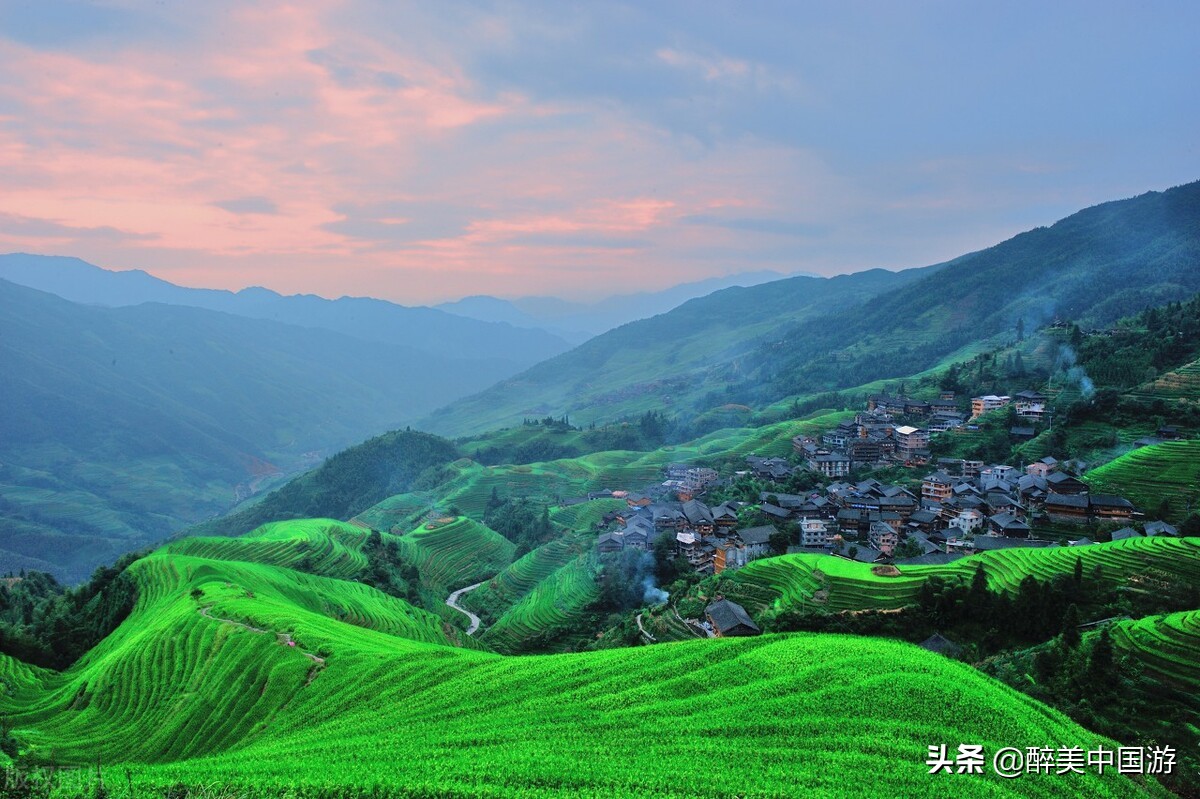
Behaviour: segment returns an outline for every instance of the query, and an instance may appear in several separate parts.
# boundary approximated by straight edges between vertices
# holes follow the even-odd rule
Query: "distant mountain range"
[[[426,307],[407,307],[379,299],[347,297],[331,300],[312,295],[282,295],[259,286],[235,292],[181,287],[138,270],[110,271],[75,258],[12,254],[0,256],[0,279],[48,292],[74,302],[122,308],[148,302],[195,307],[305,327],[331,330],[363,339],[406,346],[442,357],[484,359],[494,362],[493,372],[513,372],[570,348],[563,339],[542,330],[518,328],[504,322],[480,321]]]
[[[117,308],[86,306],[0,280],[0,372],[5,376],[0,398],[0,572],[39,567],[74,580],[126,550],[156,541],[184,525],[224,511],[273,476],[313,465],[323,456],[406,421],[505,373],[492,358],[451,358],[406,346],[352,337],[326,329],[296,326],[194,308],[153,303]]]
[[[1018,321],[1030,330],[1059,316],[1087,326],[1103,325],[1146,307],[1188,297],[1200,289],[1200,182],[1085,209],[1049,227],[1036,228],[995,246],[934,267],[894,273],[877,270],[829,279],[797,277],[748,288],[730,288],[688,302],[665,314],[618,327],[473,396],[458,400],[421,421],[422,428],[445,435],[463,435],[519,423],[522,418],[569,414],[575,423],[605,422],[659,408],[686,420],[729,405],[754,406],[921,372],[963,348],[999,336],[1015,336]]]
[[[572,302],[554,297],[532,296],[509,300],[488,296],[473,296],[435,306],[440,310],[484,321],[503,322],[525,328],[542,328],[577,343],[626,323],[664,313],[689,300],[734,286],[750,287],[804,273],[785,274],[768,270],[742,273],[681,284],[660,291],[620,294],[592,302]]]
[[[0,411],[0,573],[38,567],[74,580],[126,550],[156,541],[180,527],[224,511],[276,476],[316,463],[324,455],[410,420],[568,347],[564,341],[545,332],[462,318],[429,308],[409,308],[373,299],[286,297],[261,288],[232,292],[183,288],[140,272],[111,272],[72,258],[0,255],[0,370],[5,376]]]

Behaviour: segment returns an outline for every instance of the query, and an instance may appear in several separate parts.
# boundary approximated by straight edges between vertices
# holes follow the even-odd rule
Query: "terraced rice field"
[[[515,548],[514,544],[486,526],[467,517],[458,517],[446,524],[428,523],[397,540],[403,557],[417,567],[424,586],[443,596],[452,589],[464,586],[495,574],[511,563]]]
[[[530,464],[483,466],[465,457],[449,465],[450,477],[433,493],[402,494],[384,501],[359,515],[358,519],[378,529],[392,529],[398,520],[428,509],[437,496],[437,506],[444,510],[455,507],[471,518],[481,520],[493,490],[502,498],[517,497],[555,504],[562,498],[583,495],[590,491],[609,489],[641,490],[664,479],[663,471],[669,463],[703,461],[742,457],[747,454],[784,455],[792,451],[791,439],[797,435],[820,431],[854,414],[838,411],[802,420],[794,420],[753,428],[730,428],[716,431],[688,444],[665,446],[649,452],[603,451],[579,457]]]
[[[1168,577],[1184,584],[1200,583],[1200,539],[1159,537],[1130,539],[1081,547],[1023,548],[982,553],[941,566],[900,566],[898,576],[875,575],[872,566],[828,555],[797,554],[757,560],[736,572],[722,585],[726,594],[745,605],[752,613],[797,608],[834,611],[898,607],[915,602],[922,582],[931,575],[970,581],[978,565],[983,565],[991,589],[1015,592],[1024,576],[1031,575],[1040,580],[1072,574],[1077,557],[1082,560],[1084,571],[1090,578],[1098,566],[1105,581],[1139,591],[1136,579],[1147,575]]]
[[[489,616],[498,616],[505,609],[510,607],[531,591],[540,583],[579,554],[580,547],[573,542],[565,539],[557,539],[533,550],[514,562],[474,591],[465,596],[463,603],[466,607]]]
[[[243,537],[201,537],[185,539],[168,545],[166,551],[175,554],[218,560],[253,562],[290,568],[306,565],[304,570],[328,576],[348,578],[360,572],[367,565],[367,558],[359,551],[367,534],[365,530],[357,526],[329,519],[307,519],[266,524]]]
[[[825,635],[796,635],[692,642],[573,655],[510,657],[453,647],[439,619],[361,584],[261,564],[160,551],[133,566],[140,593],[132,616],[81,661],[62,674],[32,669],[0,656],[0,709],[28,760],[105,766],[113,796],[155,796],[174,784],[236,787],[237,795],[280,796],[297,787],[375,796],[472,797],[710,797],[742,796],[875,797],[975,797],[1164,797],[1154,784],[1143,788],[1118,774],[1071,774],[1005,781],[990,775],[929,775],[924,763],[929,743],[971,741],[993,751],[1001,746],[1112,745],[1057,713],[958,663],[898,642]],[[553,573],[555,596],[588,590],[583,559]],[[697,768],[734,758],[739,768]],[[528,604],[529,614],[552,611],[540,600]]]
[[[758,560],[735,572],[726,584],[734,587],[724,589],[726,594],[735,598],[753,612],[770,609],[775,611],[798,606],[814,611],[821,610],[834,611],[897,607],[907,604],[914,600],[925,576],[880,577],[872,573],[872,566],[832,556],[812,554],[794,554]]]
[[[1115,493],[1126,497],[1146,513],[1153,513],[1165,499],[1169,503],[1174,518],[1181,519],[1190,500],[1193,509],[1200,509],[1200,439],[1168,442],[1133,450],[1087,473],[1084,477],[1095,492]]]
[[[374,529],[395,534],[402,534],[411,529],[419,518],[436,507],[435,493],[425,491],[399,494],[388,498],[356,516],[355,520],[363,523]]]
[[[585,503],[552,509],[550,513],[551,521],[565,528],[575,531],[591,531],[597,523],[601,522],[606,513],[627,508],[627,503],[621,499],[597,499]]]
[[[438,620],[362,585],[267,566],[162,552],[133,566],[141,592],[133,616],[86,658],[63,674],[36,672],[0,658],[0,677],[12,690],[0,693],[0,707],[29,757],[71,764],[105,763],[115,797],[126,795],[126,778],[137,795],[160,795],[170,784],[236,786],[241,795],[282,795],[295,786],[438,797],[706,797],[802,795],[819,799],[867,797],[973,797],[1165,797],[1114,773],[1055,775],[1006,782],[993,775],[929,775],[924,762],[929,743],[972,741],[993,752],[1001,746],[1112,745],[1053,711],[959,664],[906,644],[862,638],[799,635],[699,641],[577,655],[510,657],[448,647]],[[697,764],[726,762],[736,756],[738,769],[697,769]],[[335,606],[360,622],[336,619]]]
[[[1132,396],[1147,399],[1162,399],[1170,401],[1187,401],[1193,403],[1200,401],[1200,359],[1175,370],[1165,373],[1154,380],[1143,384],[1128,392]]]
[[[596,582],[598,563],[593,553],[577,557],[539,582],[480,636],[481,641],[499,652],[519,652],[529,648],[530,643],[540,638],[549,637],[572,626],[588,605],[597,598],[599,591]]]
[[[1150,673],[1161,681],[1189,692],[1200,692],[1200,610],[1192,610],[1163,616],[1155,616],[1117,623],[1110,628],[1114,646],[1119,650],[1135,656],[1144,671]]]

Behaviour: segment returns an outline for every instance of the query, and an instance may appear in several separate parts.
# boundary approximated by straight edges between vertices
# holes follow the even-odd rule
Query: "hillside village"
[[[786,552],[828,553],[861,562],[909,565],[946,563],[973,553],[1018,547],[1085,546],[1094,542],[1085,532],[1107,539],[1178,534],[1166,521],[1150,520],[1125,497],[1093,492],[1088,484],[1052,455],[1018,465],[954,458],[932,458],[929,445],[933,436],[971,430],[985,414],[1005,413],[1022,423],[1011,427],[1014,437],[1047,423],[1050,412],[1046,395],[1026,389],[1013,395],[985,395],[972,398],[970,416],[959,411],[957,398],[947,392],[931,403],[883,394],[871,395],[863,412],[818,436],[798,436],[792,440],[793,458],[746,456],[745,469],[723,479],[711,468],[680,463],[668,466],[664,482],[643,492],[605,491],[591,494],[625,500],[627,507],[604,518],[608,529],[597,540],[598,552],[649,551],[667,535],[676,553],[702,576],[742,568],[753,559]],[[903,485],[872,478],[848,481],[853,471],[894,466],[917,473]],[[739,479],[753,479],[765,487],[755,498],[705,502],[712,495],[725,493]],[[788,483],[806,475],[814,489],[788,494]],[[1147,443],[1179,436],[1176,429],[1164,426]]]

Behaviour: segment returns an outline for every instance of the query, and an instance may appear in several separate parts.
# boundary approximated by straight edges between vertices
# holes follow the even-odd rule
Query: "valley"
[[[1175,253],[1147,263],[1144,248],[1128,248],[1104,262],[1134,277],[1155,273],[1154,291],[1082,295],[1076,279],[1044,280],[1039,297],[1061,309],[1036,319],[1028,290],[987,312],[956,298],[981,273],[1028,269],[1027,243],[908,273],[871,272],[830,280],[802,277],[697,298],[664,315],[616,329],[427,418],[457,439],[399,426],[344,450],[230,513],[157,533],[163,539],[68,590],[31,567],[0,586],[0,746],[7,768],[50,798],[84,794],[206,797],[214,784],[239,796],[389,796],[945,796],[948,789],[969,796],[1194,796],[1199,785],[1195,704],[1200,565],[1195,463],[1200,420],[1187,377],[1200,354],[1200,289],[1185,257],[1196,243],[1173,227],[1157,231],[1153,247]],[[1051,753],[1138,751],[1142,770],[1046,768],[1032,778],[1002,779],[990,759],[1006,746]],[[1092,233],[1155,204],[1190,208],[1198,183],[1065,224],[1054,246],[1104,249]],[[196,407],[163,416],[209,434],[214,453],[256,451],[265,462],[279,453],[253,441],[251,421],[218,435]],[[967,781],[937,765],[973,762],[958,746],[981,747],[988,766]],[[13,291],[62,315],[86,314],[51,297]],[[352,391],[365,407],[403,390]],[[825,334],[833,308],[857,321]],[[122,553],[152,540],[145,531],[109,550]],[[362,411],[336,405],[334,415],[360,419]],[[713,308],[759,310],[717,316]]]

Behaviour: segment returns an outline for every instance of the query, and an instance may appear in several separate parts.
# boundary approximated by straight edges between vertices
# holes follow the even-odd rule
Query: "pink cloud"
[[[511,295],[534,289],[574,295],[589,290],[598,275],[633,288],[664,286],[698,274],[738,271],[738,263],[695,263],[691,250],[738,245],[735,230],[678,226],[682,217],[715,209],[775,208],[800,185],[812,184],[811,213],[826,214],[830,203],[816,200],[836,177],[810,154],[748,141],[705,152],[607,102],[536,102],[516,91],[484,94],[444,47],[432,58],[404,39],[344,24],[338,5],[241,5],[223,25],[197,20],[195,38],[171,49],[131,48],[105,54],[41,51],[0,39],[0,69],[15,78],[0,88],[0,98],[21,112],[0,119],[0,167],[7,177],[0,212],[81,230],[122,230],[126,239],[80,237],[73,253],[113,267],[137,266],[175,280],[223,288],[263,283],[284,291],[371,294],[421,302],[483,291]],[[457,207],[467,219],[459,233],[389,242],[354,235],[336,226],[348,217],[337,208],[399,201],[413,208],[375,221],[398,231],[422,229],[422,205]],[[0,241],[14,247],[56,252],[65,238],[39,236],[0,224]],[[736,61],[697,62],[659,54],[718,79],[737,78],[754,67]],[[236,213],[221,207],[238,198],[260,198],[272,213]],[[503,37],[504,29],[480,25],[481,36]]]

